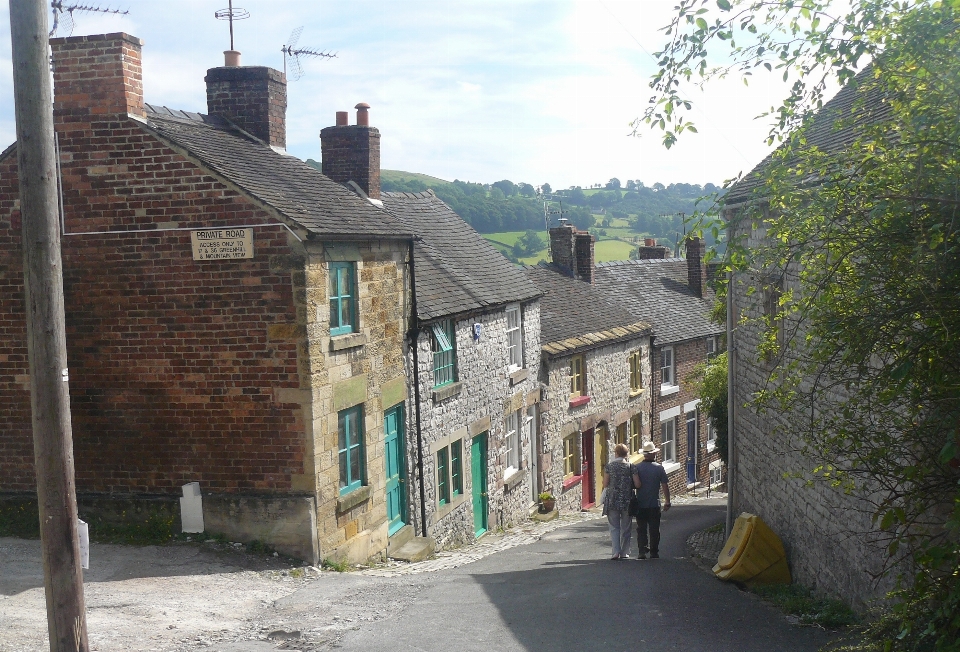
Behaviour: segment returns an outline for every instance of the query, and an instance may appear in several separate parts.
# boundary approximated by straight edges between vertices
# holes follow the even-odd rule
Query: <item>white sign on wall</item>
[[[207,260],[248,259],[253,258],[253,228],[231,228],[224,229],[192,231],[191,236],[193,259],[198,261]]]

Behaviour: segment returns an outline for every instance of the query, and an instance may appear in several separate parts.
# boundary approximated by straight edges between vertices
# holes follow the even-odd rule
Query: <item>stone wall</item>
[[[558,356],[547,359],[544,364],[544,392],[542,425],[541,474],[546,488],[557,497],[558,507],[563,510],[581,511],[584,481],[593,481],[597,500],[601,492],[597,487],[598,478],[606,462],[612,460],[617,426],[628,423],[634,415],[641,415],[641,439],[649,439],[650,402],[651,398],[650,383],[651,378],[649,337],[645,336],[584,351],[587,374],[587,394],[591,398],[585,405],[570,407],[570,356]],[[594,430],[594,448],[595,470],[592,478],[577,476],[564,479],[563,438],[575,433],[579,435]],[[641,350],[643,391],[631,396],[629,354]],[[596,434],[597,426],[606,425],[608,436],[606,440],[607,460],[601,459],[602,444]]]
[[[872,578],[880,571],[885,552],[876,539],[876,531],[871,521],[869,504],[858,495],[849,495],[822,482],[807,483],[793,474],[810,475],[812,461],[800,451],[801,442],[780,429],[785,423],[780,415],[770,412],[760,414],[750,406],[754,393],[765,385],[771,369],[769,364],[758,360],[756,349],[761,337],[760,326],[756,322],[740,323],[741,316],[758,317],[762,312],[762,292],[747,293],[754,280],[742,274],[734,285],[734,315],[739,325],[734,334],[734,438],[736,459],[731,469],[735,491],[734,513],[748,512],[760,515],[783,540],[794,580],[823,594],[842,597],[862,610],[870,600],[881,596],[892,587],[889,579],[879,584]],[[753,233],[751,239],[754,243],[761,234]]]
[[[421,429],[423,440],[427,525],[428,533],[436,539],[439,547],[449,547],[473,542],[475,538],[472,493],[470,445],[473,437],[487,432],[488,530],[515,524],[526,518],[533,503],[530,472],[530,439],[521,435],[521,470],[505,479],[505,421],[509,412],[535,404],[540,396],[537,373],[540,363],[540,324],[539,301],[523,304],[524,368],[511,374],[508,368],[506,313],[503,308],[477,315],[456,318],[455,325],[458,382],[437,391],[433,390],[433,357],[429,327],[424,327],[418,340],[419,376],[421,395]],[[463,441],[463,493],[461,497],[452,497],[452,505],[438,506],[436,482],[437,449],[459,439]],[[409,379],[411,395],[407,402],[407,440],[409,476],[416,481],[408,483],[411,521],[420,534],[420,503],[417,474],[417,453],[415,411],[412,394],[414,383]],[[480,340],[474,341],[473,324],[481,324]],[[408,355],[408,369],[412,369],[412,355]]]
[[[320,555],[360,562],[385,552],[388,529],[385,496],[384,409],[393,405],[383,405],[382,386],[404,377],[403,342],[405,323],[404,279],[407,248],[404,243],[362,242],[358,243],[330,243],[310,250],[306,270],[306,333],[309,386],[312,390],[304,395],[313,402],[305,407],[311,415],[312,436],[308,438],[308,453],[303,477],[298,479],[304,489],[316,487]],[[339,489],[338,412],[359,405],[363,405],[364,425],[364,486],[341,498]],[[331,337],[329,328],[328,271],[330,263],[344,261],[356,263],[359,325],[356,333]]]

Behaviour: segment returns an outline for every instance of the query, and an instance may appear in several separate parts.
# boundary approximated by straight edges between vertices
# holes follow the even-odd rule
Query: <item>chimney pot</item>
[[[241,53],[235,50],[228,50],[224,52],[225,67],[240,67],[241,65],[240,61]]]
[[[366,103],[358,103],[355,107],[357,111],[357,125],[362,126],[369,126],[369,112],[370,105]]]
[[[644,243],[645,246],[651,247],[656,246],[656,239],[654,238],[645,238]]]
[[[336,111],[336,126],[348,126],[348,111]]]

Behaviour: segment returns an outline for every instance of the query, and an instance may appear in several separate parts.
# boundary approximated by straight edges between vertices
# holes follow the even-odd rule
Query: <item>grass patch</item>
[[[17,500],[0,502],[0,537],[12,537],[28,539],[40,539],[39,516],[36,500]]]
[[[706,533],[722,532],[725,528],[725,524],[721,522],[702,531]]]
[[[634,246],[619,240],[601,240],[596,242],[595,247],[595,262],[604,262],[625,260],[629,260],[630,254],[633,250]]]
[[[350,568],[350,564],[345,561],[340,561],[328,558],[323,560],[321,564],[322,568],[332,570],[340,573],[347,572]]]
[[[113,522],[93,516],[88,517],[89,529],[91,540],[98,543],[108,543],[134,545],[158,545],[168,543],[173,540],[175,535],[173,530],[174,518],[160,513],[154,513],[148,515],[145,519],[136,521]]]
[[[849,626],[857,623],[858,619],[855,613],[845,604],[839,600],[816,598],[809,589],[795,584],[783,585],[756,586],[750,590],[785,613],[797,617],[801,624],[816,625],[828,628],[833,628]]]

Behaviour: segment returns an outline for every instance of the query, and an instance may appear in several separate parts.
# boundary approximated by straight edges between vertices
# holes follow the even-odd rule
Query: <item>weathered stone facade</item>
[[[634,442],[649,439],[651,397],[650,342],[649,335],[577,352],[584,357],[586,369],[586,392],[589,402],[571,401],[571,355],[563,355],[546,357],[541,373],[545,384],[542,423],[541,471],[545,488],[555,495],[559,509],[576,511],[599,500],[601,476],[604,465],[612,459],[618,428],[626,427],[627,444],[635,455],[639,445],[630,446],[630,421],[637,415],[640,419],[640,436]],[[565,473],[564,458],[564,438],[576,437],[581,472]],[[642,391],[631,392],[629,355],[637,351],[641,352]]]
[[[507,348],[507,321],[504,307],[481,314],[457,317],[454,321],[457,370],[457,382],[437,389],[433,387],[433,357],[429,324],[422,329],[418,341],[419,378],[426,520],[428,534],[435,538],[439,547],[449,547],[473,542],[476,537],[473,507],[471,440],[486,433],[487,439],[487,530],[514,524],[526,518],[534,502],[530,470],[531,443],[528,429],[520,429],[520,468],[507,478],[505,430],[507,415],[537,405],[540,393],[537,371],[540,365],[540,317],[538,300],[522,304],[523,367],[514,373],[509,370]],[[437,451],[462,440],[462,494],[454,496],[451,491],[451,503],[440,506],[437,495]],[[417,475],[416,413],[413,396],[414,386],[411,375],[409,386],[411,395],[407,402],[407,456],[411,479]],[[419,491],[415,482],[408,484],[409,516],[417,532],[421,532]],[[480,324],[479,341],[474,338],[474,324]],[[412,354],[407,355],[408,370],[413,368]],[[539,419],[537,413],[533,423],[535,436]]]
[[[317,523],[321,555],[357,562],[385,553],[387,542],[387,519],[385,502],[384,415],[383,386],[404,378],[402,335],[405,323],[404,282],[406,247],[402,242],[362,242],[356,244],[338,243],[316,248],[309,256],[306,273],[306,345],[309,349],[309,403],[305,408],[311,416],[307,459],[302,480],[306,488],[316,481]],[[340,497],[338,447],[338,412],[359,405],[363,405],[364,487]],[[352,262],[357,266],[358,326],[355,333],[331,337],[328,271],[330,262]]]
[[[734,460],[730,468],[734,490],[734,515],[747,511],[761,516],[782,539],[795,581],[824,594],[839,596],[864,609],[869,601],[882,596],[892,587],[890,579],[878,584],[875,579],[886,557],[881,545],[876,542],[876,530],[872,522],[870,505],[861,497],[831,487],[825,482],[808,483],[797,475],[808,477],[814,463],[800,451],[801,442],[789,436],[784,416],[769,410],[761,414],[751,406],[755,393],[767,383],[772,366],[758,359],[757,348],[761,339],[762,291],[751,292],[749,287],[758,285],[757,280],[745,274],[737,276],[734,283],[732,319],[736,325],[732,341],[733,421]],[[756,245],[763,232],[751,232],[748,244]]]

